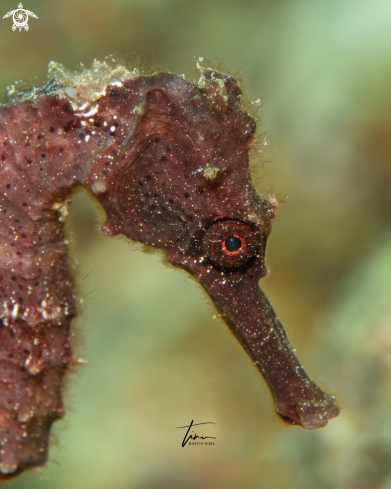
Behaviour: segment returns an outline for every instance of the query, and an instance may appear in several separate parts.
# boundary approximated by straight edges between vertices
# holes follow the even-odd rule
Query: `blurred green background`
[[[287,330],[291,341],[307,371],[341,402],[342,414],[325,428],[314,432],[284,425],[274,413],[270,395],[255,368],[222,322],[216,318],[208,298],[185,273],[163,267],[159,256],[142,253],[134,243],[108,239],[99,234],[96,211],[85,195],[79,194],[72,205],[73,257],[78,263],[77,279],[84,302],[84,313],[75,326],[79,354],[89,361],[68,377],[66,392],[67,417],[54,425],[49,461],[45,470],[24,474],[8,485],[13,489],[106,489],[313,489],[391,489],[391,2],[387,0],[200,0],[193,2],[182,0],[24,0],[24,7],[40,17],[29,21],[30,31],[11,31],[12,19],[0,20],[0,89],[16,80],[42,80],[49,60],[59,61],[72,70],[106,54],[139,55],[148,66],[159,65],[179,74],[194,68],[194,56],[204,56],[241,74],[250,97],[263,99],[264,129],[274,137],[272,147],[258,163],[257,189],[264,194],[275,193],[281,202],[268,247],[268,266],[272,274],[261,282]],[[214,421],[215,447],[181,447],[182,432],[174,429],[191,421]],[[2,0],[0,16],[16,8],[18,0]]]

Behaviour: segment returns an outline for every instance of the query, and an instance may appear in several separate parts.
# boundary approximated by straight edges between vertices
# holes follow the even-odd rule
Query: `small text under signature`
[[[182,447],[185,447],[189,440],[193,440],[202,439],[202,440],[209,439],[216,439],[216,437],[210,436],[200,436],[195,433],[192,431],[195,434],[189,434],[189,433],[194,426],[197,426],[207,424],[216,424],[212,422],[196,423],[195,424],[193,419],[190,424],[190,425],[179,427],[175,427],[179,429],[183,429],[187,428],[187,430],[182,442]]]

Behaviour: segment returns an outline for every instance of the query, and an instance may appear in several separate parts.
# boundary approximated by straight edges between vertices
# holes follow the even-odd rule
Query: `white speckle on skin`
[[[96,105],[94,105],[96,106],[92,108],[86,113],[82,115],[85,117],[89,117],[96,114],[98,112],[98,108],[99,108],[98,104]]]
[[[210,181],[214,181],[215,180],[222,174],[226,171],[226,168],[222,168],[222,169],[218,167],[212,166],[208,163],[203,167],[201,167],[191,173],[193,174],[202,173],[205,178]]]
[[[103,181],[97,181],[93,183],[92,187],[91,187],[94,193],[104,193],[107,189],[106,183]]]
[[[15,303],[13,309],[11,313],[11,317],[14,318],[16,318],[18,316],[19,308],[19,304],[17,303]]]
[[[69,214],[68,209],[68,202],[66,201],[64,202],[59,202],[55,203],[52,205],[52,209],[59,212],[60,214],[59,221],[63,222],[68,215]]]

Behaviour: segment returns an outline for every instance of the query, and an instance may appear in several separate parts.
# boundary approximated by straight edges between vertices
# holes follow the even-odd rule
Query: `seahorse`
[[[63,228],[69,202],[78,187],[83,186],[97,198],[107,215],[101,229],[108,236],[121,235],[163,251],[168,262],[189,272],[206,290],[223,319],[265,379],[273,396],[276,411],[284,421],[310,429],[322,427],[339,412],[335,397],[325,393],[307,375],[292,351],[283,328],[257,282],[268,273],[264,261],[266,245],[277,204],[275,197],[262,198],[252,187],[249,169],[249,150],[255,143],[256,121],[242,107],[242,89],[234,78],[198,61],[199,79],[194,83],[172,73],[158,72],[143,76],[137,69],[130,70],[108,58],[79,73],[71,73],[52,61],[49,65],[48,82],[26,91],[11,87],[7,98],[0,107],[0,319],[0,478],[8,479],[29,468],[44,466],[47,457],[49,432],[52,423],[65,415],[61,393],[64,375],[77,361],[70,346],[70,324],[79,311],[67,259],[67,244]]]

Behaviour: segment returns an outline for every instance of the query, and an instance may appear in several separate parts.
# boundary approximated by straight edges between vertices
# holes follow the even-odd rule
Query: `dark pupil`
[[[240,238],[231,235],[227,237],[225,241],[225,246],[228,251],[233,252],[234,252],[240,249],[242,245],[242,240],[241,242]]]

